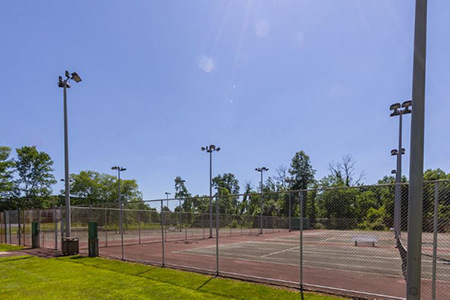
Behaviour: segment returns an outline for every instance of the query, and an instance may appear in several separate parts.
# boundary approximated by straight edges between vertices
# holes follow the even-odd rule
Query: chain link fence
[[[368,186],[323,188],[294,191],[255,193],[209,197],[192,197],[184,199],[162,199],[122,204],[122,208],[116,203],[84,207],[71,207],[72,236],[79,237],[81,251],[87,253],[88,243],[88,221],[98,222],[100,254],[107,257],[200,271],[206,273],[323,291],[337,292],[346,295],[370,298],[403,299],[406,295],[407,220],[408,214],[408,183]],[[450,181],[424,182],[422,249],[422,299],[445,299],[450,293]],[[48,210],[6,211],[0,214],[0,242],[30,245],[31,222],[40,222],[41,247],[59,249],[63,229],[64,209],[57,208]]]

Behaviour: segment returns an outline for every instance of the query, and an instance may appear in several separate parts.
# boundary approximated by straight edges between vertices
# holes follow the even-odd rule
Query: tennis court
[[[392,229],[393,224],[394,190],[392,185],[375,186],[357,187],[357,192],[353,189],[310,190],[302,194],[296,192],[254,196],[252,200],[264,205],[264,211],[228,213],[222,204],[233,203],[217,197],[213,201],[215,208],[212,215],[207,211],[183,210],[174,211],[162,210],[159,206],[163,200],[151,200],[140,204],[141,208],[124,207],[122,215],[116,204],[100,207],[71,207],[72,235],[79,238],[82,253],[88,254],[88,223],[97,222],[99,250],[101,256],[198,271],[208,273],[299,287],[301,282],[307,288],[369,298],[401,299],[405,297],[406,288],[402,268],[403,264]],[[443,207],[450,204],[449,184],[439,186],[429,183],[424,188],[425,201],[422,238],[422,299],[431,299],[434,273],[437,299],[445,299],[450,291],[450,220],[446,217],[433,212],[437,202]],[[7,212],[0,226],[1,236],[6,242],[30,245],[31,222],[39,222],[41,242],[41,247],[60,249],[64,220],[63,208],[35,211]],[[353,204],[358,196],[384,204],[381,210],[375,211],[372,220],[368,216],[361,219],[346,217]],[[321,201],[331,214],[326,218],[315,217],[309,213],[302,212],[302,199]],[[402,223],[401,241],[407,249],[407,225]],[[232,195],[230,199],[238,203],[244,203],[244,196]],[[208,208],[210,198],[204,198],[204,207]],[[436,257],[436,270],[433,270],[433,258]],[[168,199],[178,204],[180,199]],[[438,198],[434,197],[436,191],[440,191]],[[407,201],[407,193],[402,199]]]

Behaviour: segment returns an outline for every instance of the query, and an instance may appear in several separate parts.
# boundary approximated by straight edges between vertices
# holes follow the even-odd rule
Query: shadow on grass
[[[200,286],[195,290],[199,290],[210,282],[213,278],[212,276],[211,278],[210,278],[204,282],[204,283]]]
[[[9,259],[4,259],[0,260],[0,263],[2,263],[14,261],[23,260],[31,258],[33,256],[15,256],[17,257],[12,256],[14,257],[9,257]]]

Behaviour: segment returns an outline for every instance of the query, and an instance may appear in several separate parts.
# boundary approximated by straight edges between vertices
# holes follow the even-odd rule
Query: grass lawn
[[[0,299],[145,299],[287,299],[300,299],[299,292],[278,288],[226,279],[222,279],[189,272],[168,269],[99,258],[87,258],[78,256],[48,259],[31,256],[0,257]],[[341,299],[335,297],[310,293],[305,293],[305,300],[324,300]]]
[[[5,244],[0,244],[0,252],[12,251],[16,250],[20,250],[24,248],[25,247],[20,246]]]

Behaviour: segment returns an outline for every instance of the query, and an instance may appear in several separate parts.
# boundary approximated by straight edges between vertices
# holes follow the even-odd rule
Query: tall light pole
[[[263,232],[263,186],[263,173],[264,171],[268,171],[269,169],[265,167],[258,167],[260,168],[255,168],[255,171],[260,172],[261,174],[260,191],[261,189],[260,200],[260,234],[264,233]]]
[[[181,199],[179,199],[179,213],[180,229],[180,233],[182,230],[182,208]],[[183,184],[187,181],[181,179],[182,180],[177,181],[181,184]]]
[[[125,168],[118,166],[114,166],[110,169],[115,170],[117,170],[118,174],[118,189],[119,211],[119,226],[121,235],[122,255],[122,261],[124,258],[124,242],[123,223],[123,206],[121,192],[121,175],[120,177],[121,172],[126,171],[126,168]]]
[[[422,235],[423,199],[423,173],[424,151],[424,127],[425,105],[426,59],[427,14],[428,0],[416,0],[415,15],[414,52],[413,66],[412,99],[414,110],[412,114],[411,127],[411,136],[410,175],[408,213],[408,243],[407,266],[407,279],[406,292],[408,300],[419,300],[421,296],[421,257]]]
[[[67,104],[67,89],[71,87],[69,83],[70,80],[74,80],[77,84],[82,81],[79,75],[75,72],[71,73],[66,70],[65,73],[65,79],[61,76],[59,76],[58,87],[63,88],[64,114],[64,140],[65,174],[65,221],[66,228],[65,233],[66,237],[71,237],[71,226],[70,193],[69,170],[69,164],[68,141],[68,127]]]
[[[169,192],[165,192],[166,196],[167,209],[168,208],[169,210],[169,195],[171,195],[171,193]]]
[[[411,113],[411,109],[412,101],[405,101],[401,106],[400,103],[391,104],[390,109],[392,112],[389,116],[394,117],[399,116],[399,132],[398,149],[391,150],[391,155],[397,157],[397,163],[395,172],[396,176],[395,194],[394,211],[394,230],[396,239],[401,237],[401,201],[402,203],[401,194],[401,186],[400,186],[402,175],[402,155],[405,154],[405,150],[402,146],[402,129],[403,115]]]
[[[222,149],[219,147],[214,146],[216,145],[208,145],[210,146],[201,147],[201,151],[205,151],[210,154],[210,180],[209,178],[210,195],[210,238],[212,238],[212,229],[213,225],[212,214],[213,207],[212,209],[212,184],[213,186],[212,179],[212,154],[214,151],[218,152]]]

